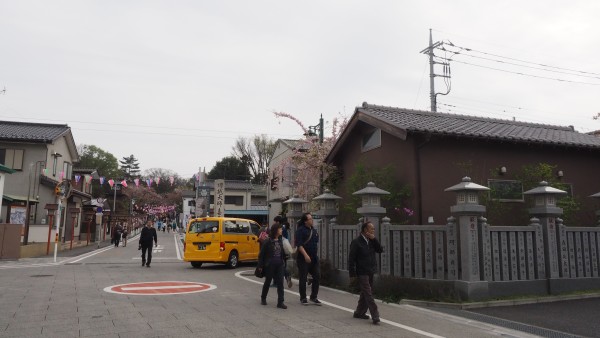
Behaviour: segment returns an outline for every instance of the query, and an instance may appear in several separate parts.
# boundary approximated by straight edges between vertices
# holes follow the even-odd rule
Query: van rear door
[[[221,240],[219,220],[197,220],[191,222],[186,235],[186,259],[201,261],[212,261],[217,259],[220,255],[220,242]]]

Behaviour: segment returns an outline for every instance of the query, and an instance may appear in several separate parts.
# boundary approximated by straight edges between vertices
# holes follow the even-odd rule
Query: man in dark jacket
[[[354,318],[369,319],[369,317],[366,313],[367,309],[371,312],[373,324],[379,324],[380,318],[377,305],[374,300],[372,292],[373,284],[373,276],[377,269],[376,253],[383,253],[383,248],[375,237],[375,228],[372,223],[367,222],[361,225],[361,234],[351,242],[348,261],[349,273],[350,278],[358,278],[358,282],[360,289],[360,296],[357,307],[354,313]]]
[[[157,245],[157,236],[156,229],[152,227],[153,223],[151,220],[148,220],[146,225],[141,232],[139,241],[139,245],[142,251],[142,266],[150,267],[152,256],[152,248],[153,240],[156,247]],[[148,252],[147,259],[146,258],[146,252]]]

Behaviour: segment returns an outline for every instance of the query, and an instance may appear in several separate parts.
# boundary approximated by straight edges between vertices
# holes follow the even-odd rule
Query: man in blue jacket
[[[361,234],[351,242],[348,261],[349,273],[350,278],[358,278],[358,282],[360,289],[360,296],[357,307],[354,313],[354,318],[369,319],[369,317],[366,313],[368,309],[371,314],[373,324],[378,325],[380,321],[378,308],[374,300],[372,292],[373,286],[373,278],[374,274],[377,270],[377,265],[376,254],[383,252],[383,248],[375,237],[375,227],[371,222],[362,223],[361,230]]]
[[[322,304],[317,297],[318,297],[320,278],[320,266],[318,254],[318,243],[319,237],[316,229],[314,229],[312,215],[309,213],[304,213],[298,223],[298,228],[296,232],[295,241],[298,251],[296,260],[299,276],[299,285],[300,301],[302,305],[308,305],[308,301],[306,297],[306,285],[308,278],[308,272],[312,275],[313,279],[311,287],[310,301],[317,306]]]

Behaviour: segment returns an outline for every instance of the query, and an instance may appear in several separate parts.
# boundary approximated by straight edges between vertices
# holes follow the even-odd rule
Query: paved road
[[[408,305],[379,304],[383,324],[374,327],[370,321],[351,318],[358,298],[354,295],[322,287],[319,298],[324,302],[323,306],[304,306],[300,304],[296,286],[285,291],[287,310],[276,309],[276,289],[271,289],[268,299],[269,306],[260,306],[259,295],[262,281],[252,276],[253,265],[242,265],[239,269],[230,270],[221,265],[207,265],[201,269],[195,269],[181,260],[181,248],[176,234],[160,232],[151,268],[142,267],[136,238],[131,239],[127,247],[116,248],[109,246],[75,257],[61,257],[56,265],[48,258],[0,263],[0,337],[128,337],[272,337],[470,337],[529,337],[533,335],[463,317]],[[198,282],[210,286],[207,291],[180,295],[125,295],[104,291],[116,285],[160,281]]]

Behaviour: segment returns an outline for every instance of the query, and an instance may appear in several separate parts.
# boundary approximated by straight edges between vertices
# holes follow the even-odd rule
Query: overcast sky
[[[438,111],[558,125],[573,125],[580,133],[600,129],[600,121],[591,118],[599,113],[600,73],[600,1],[347,1],[198,1],[54,1],[0,0],[0,90],[7,89],[0,97],[0,120],[69,124],[77,144],[93,144],[121,158],[133,154],[138,158],[143,170],[158,167],[172,170],[184,177],[190,177],[201,167],[211,168],[220,159],[229,155],[236,137],[266,134],[273,138],[300,138],[303,131],[292,121],[274,118],[273,111],[289,112],[308,125],[317,125],[320,113],[327,122],[341,114],[349,117],[361,102],[405,108],[430,110],[428,58],[419,52],[428,46],[429,28],[433,28],[433,39],[474,50],[464,55],[454,55],[451,64],[451,93],[439,97]],[[442,78],[436,79],[436,90],[446,92]],[[518,75],[509,72],[527,73],[538,77]]]

